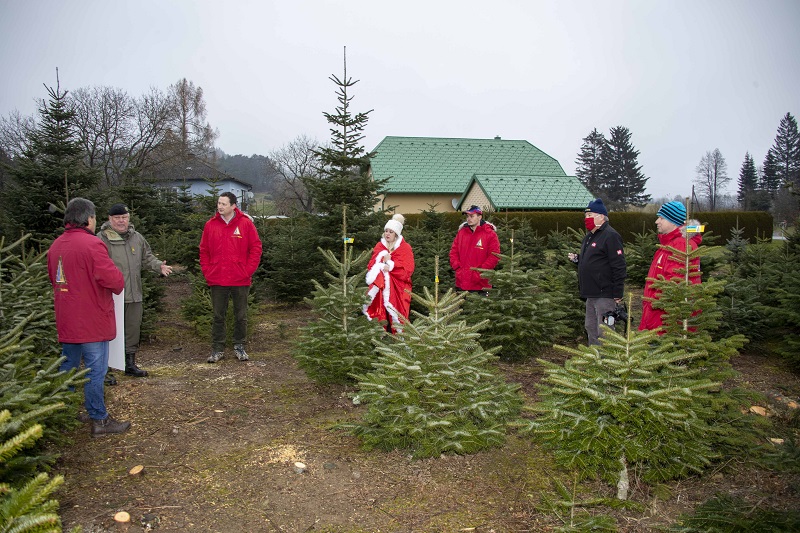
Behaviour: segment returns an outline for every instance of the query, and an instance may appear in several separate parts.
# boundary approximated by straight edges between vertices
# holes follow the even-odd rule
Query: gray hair
[[[95,205],[89,200],[84,198],[76,197],[69,201],[66,207],[64,215],[64,224],[81,227],[88,227],[89,219],[96,216]]]

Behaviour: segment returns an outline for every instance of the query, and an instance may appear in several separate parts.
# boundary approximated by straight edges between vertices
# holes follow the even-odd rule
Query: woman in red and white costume
[[[375,246],[368,267],[366,278],[368,288],[368,303],[364,305],[364,313],[371,320],[387,321],[386,330],[393,333],[401,332],[403,324],[408,321],[411,299],[411,278],[415,267],[413,251],[401,235],[405,218],[400,214],[396,214],[385,224],[383,236]]]

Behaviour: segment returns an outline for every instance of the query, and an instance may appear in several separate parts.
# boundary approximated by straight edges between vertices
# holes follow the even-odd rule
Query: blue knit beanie
[[[657,213],[657,216],[667,220],[678,226],[681,226],[685,224],[687,214],[685,206],[680,202],[676,201],[672,201],[662,205],[662,206]]]
[[[584,212],[590,212],[604,215],[608,217],[608,212],[602,200],[600,198],[590,201]]]

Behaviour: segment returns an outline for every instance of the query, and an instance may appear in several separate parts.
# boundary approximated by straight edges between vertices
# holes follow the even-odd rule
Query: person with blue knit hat
[[[639,330],[659,330],[663,323],[663,310],[653,308],[651,303],[659,298],[660,292],[653,287],[653,281],[660,279],[685,279],[685,264],[675,258],[669,247],[679,250],[693,251],[699,246],[702,240],[702,233],[695,233],[688,240],[686,236],[687,211],[683,203],[675,200],[662,205],[657,214],[656,224],[660,246],[655,254],[648,273],[643,294],[643,307]],[[699,272],[700,264],[699,257],[691,260],[690,269]],[[701,282],[700,275],[690,276],[690,282],[696,284]],[[691,220],[689,225],[699,225],[699,221]]]
[[[609,225],[608,210],[600,198],[590,201],[585,211],[584,221],[587,233],[582,242],[580,254],[568,253],[569,259],[578,266],[578,277],[580,296],[586,301],[585,324],[589,345],[597,345],[602,332],[600,328],[604,315],[613,311],[622,300],[627,269],[622,239],[618,232]]]

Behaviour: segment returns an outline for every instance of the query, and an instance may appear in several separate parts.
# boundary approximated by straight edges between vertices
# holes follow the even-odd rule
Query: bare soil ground
[[[107,405],[115,418],[132,421],[132,429],[124,435],[90,439],[87,425],[75,430],[75,445],[64,451],[57,469],[67,480],[58,495],[65,531],[79,524],[85,532],[116,531],[112,515],[121,510],[129,512],[133,523],[129,530],[224,532],[498,532],[549,531],[564,524],[564,519],[541,509],[542,494],[553,493],[551,479],[564,476],[531,439],[512,434],[503,448],[472,455],[412,460],[402,452],[364,451],[357,439],[331,428],[335,423],[359,418],[362,408],[353,405],[344,386],[316,386],[297,366],[290,352],[298,328],[312,318],[306,307],[267,306],[262,314],[251,317],[250,362],[238,362],[229,348],[221,363],[206,364],[209,347],[179,316],[179,304],[191,288],[179,277],[169,279],[167,312],[160,319],[158,337],[142,346],[140,365],[152,374],[146,378],[133,379],[118,373],[119,385],[107,388]],[[721,491],[754,503],[784,509],[800,508],[800,478],[768,472],[745,460],[727,462],[700,477],[686,479],[658,489],[635,484],[632,499],[642,504],[638,510],[592,510],[614,515],[620,531],[652,531],[672,523],[676,517]],[[736,360],[740,383],[764,394],[779,392],[788,398],[800,398],[800,378],[755,355],[745,355]],[[542,370],[532,363],[500,366],[509,380],[521,383],[527,396],[532,399]],[[579,497],[614,496],[612,488],[598,483],[581,486]],[[144,473],[134,477],[127,473],[136,465],[144,465]],[[304,473],[295,472],[296,460],[308,465]]]

